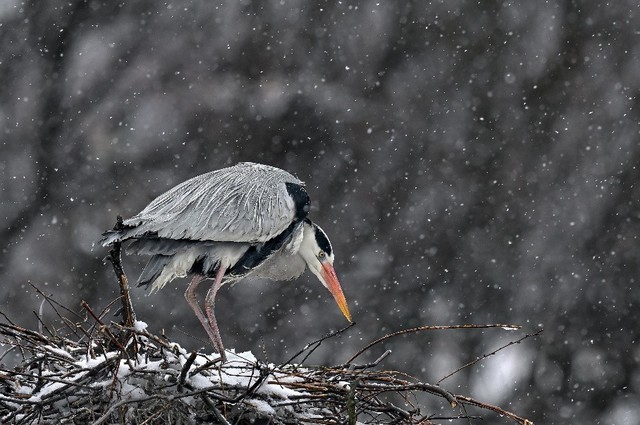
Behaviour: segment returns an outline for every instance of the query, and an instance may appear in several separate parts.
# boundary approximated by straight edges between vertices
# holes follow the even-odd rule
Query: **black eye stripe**
[[[332,249],[331,244],[328,238],[322,229],[314,223],[315,238],[318,245],[329,257],[332,253]]]

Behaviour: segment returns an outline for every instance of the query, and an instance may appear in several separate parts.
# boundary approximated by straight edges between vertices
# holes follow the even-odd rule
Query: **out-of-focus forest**
[[[100,311],[119,295],[104,249],[93,244],[119,215],[132,216],[159,194],[189,177],[241,161],[263,162],[286,169],[306,182],[313,202],[311,217],[328,232],[336,253],[336,268],[357,325],[340,339],[324,343],[311,359],[315,363],[341,362],[370,341],[392,331],[428,324],[512,323],[543,332],[443,381],[443,387],[503,406],[539,424],[640,424],[639,268],[640,194],[640,6],[633,0],[606,2],[561,0],[480,2],[448,1],[239,1],[109,2],[91,1],[42,2],[3,0],[0,13],[0,310],[17,323],[35,327],[41,300],[28,281],[76,311],[84,299]],[[347,324],[327,292],[309,272],[293,283],[245,281],[221,290],[217,310],[225,345],[273,362],[282,361],[310,341]],[[418,333],[390,340],[361,359],[371,361],[387,347],[394,352],[383,363],[434,383],[454,369],[524,334],[497,330]],[[206,336],[182,295],[187,281],[179,279],[154,296],[134,287],[132,295],[138,318],[189,348],[208,344]],[[132,282],[144,266],[144,258],[124,258]],[[56,317],[44,306],[45,321]]]

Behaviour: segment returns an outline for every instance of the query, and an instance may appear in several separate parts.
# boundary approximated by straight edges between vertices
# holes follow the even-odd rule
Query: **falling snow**
[[[216,2],[23,2],[8,0],[0,4],[2,94],[0,106],[0,312],[25,327],[55,329],[59,306],[44,304],[42,322],[34,316],[42,300],[32,283],[75,313],[82,299],[105,310],[105,320],[112,320],[119,291],[102,250],[93,245],[119,214],[129,218],[162,192],[187,178],[241,161],[268,163],[285,169],[307,183],[314,218],[330,236],[336,256],[335,267],[357,324],[337,345],[321,346],[310,360],[319,364],[340,363],[365,343],[393,331],[427,324],[500,323],[523,325],[528,333],[544,328],[542,335],[452,378],[450,383],[507,401],[539,423],[605,423],[640,425],[640,371],[637,326],[640,321],[639,260],[640,64],[638,1],[592,2],[553,0],[542,2],[342,2]],[[281,361],[316,337],[344,325],[342,316],[315,278],[308,274],[292,282],[244,282],[221,289],[216,307],[226,345],[268,361]],[[394,353],[387,363],[431,381],[517,337],[497,329],[478,333],[436,333],[387,341]],[[207,339],[183,297],[186,281],[176,281],[152,297],[134,286],[132,295],[138,318],[190,350],[200,348]],[[127,256],[123,262],[133,284],[145,264]],[[496,389],[491,380],[501,373],[514,384]],[[33,394],[34,400],[55,388],[52,383]]]

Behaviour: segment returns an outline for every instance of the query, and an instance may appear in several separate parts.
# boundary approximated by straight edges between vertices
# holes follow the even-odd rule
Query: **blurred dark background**
[[[40,300],[29,281],[74,310],[84,298],[99,311],[119,295],[110,267],[103,264],[105,249],[92,246],[102,231],[113,226],[117,214],[132,216],[159,194],[189,177],[241,161],[261,162],[284,168],[307,182],[313,202],[312,216],[330,235],[337,256],[336,268],[358,325],[341,338],[325,342],[311,359],[315,363],[341,362],[370,341],[392,331],[425,324],[512,323],[525,325],[524,333],[500,330],[432,332],[393,339],[359,359],[370,362],[388,347],[394,351],[383,363],[432,383],[463,364],[529,332],[544,328],[541,338],[530,339],[442,382],[447,389],[501,405],[538,423],[640,424],[640,374],[638,260],[640,213],[640,9],[636,0],[609,2],[554,0],[542,2],[395,1],[391,2],[239,1],[111,2],[89,1],[44,2],[5,0],[0,4],[0,310],[20,324],[35,327]],[[308,273],[295,282],[244,282],[222,289],[217,308],[226,345],[276,363],[284,360],[310,341],[346,324],[326,290]],[[188,348],[203,347],[207,338],[182,296],[187,281],[177,281],[153,297],[136,287],[132,293],[139,318]],[[125,258],[125,266],[134,281],[145,259]],[[505,423],[490,414],[485,423]],[[56,318],[46,307],[44,317]]]

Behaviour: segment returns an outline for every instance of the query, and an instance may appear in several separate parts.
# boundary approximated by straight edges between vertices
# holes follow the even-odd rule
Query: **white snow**
[[[41,371],[43,379],[49,377],[52,380],[34,392],[35,385],[26,385],[16,388],[15,392],[25,394],[30,402],[40,402],[52,393],[66,386],[81,383],[97,389],[113,390],[124,400],[143,400],[153,395],[148,388],[165,388],[169,393],[177,389],[175,385],[191,353],[176,343],[167,348],[150,356],[150,351],[143,351],[133,358],[127,358],[117,351],[99,354],[93,358],[85,353],[80,353],[71,348],[67,351],[63,348],[48,345],[43,347],[46,352],[55,353],[56,357],[72,360],[66,363],[67,370],[63,373],[59,370]],[[197,355],[186,376],[186,381],[194,390],[218,389],[222,387],[243,391],[252,387],[260,380],[260,384],[250,398],[243,401],[248,405],[253,407],[258,415],[271,416],[278,414],[279,409],[289,409],[288,404],[292,397],[301,396],[304,392],[293,390],[285,385],[305,380],[303,378],[283,371],[273,364],[260,363],[252,352],[236,353],[231,349],[227,354],[228,361],[223,364],[214,361],[220,358],[218,353]],[[85,376],[93,369],[112,359],[118,359],[117,367],[110,364],[105,375],[95,382],[85,382]],[[69,395],[60,401],[59,409],[68,409],[68,403],[73,396]],[[199,397],[183,397],[182,401],[195,407]],[[135,326],[139,330],[145,329],[146,323],[138,321]],[[196,374],[192,372],[204,365],[210,365]],[[261,371],[268,374],[261,381]],[[113,372],[117,375],[114,381]],[[312,414],[306,411],[303,415]]]
[[[45,345],[43,348],[47,351],[48,351],[57,355],[63,357],[70,359],[73,359],[73,356],[66,351],[57,347],[55,347],[51,345]]]
[[[146,330],[148,326],[146,322],[138,320],[137,319],[134,323],[134,328],[137,332],[141,332],[146,331]]]
[[[249,399],[245,401],[245,403],[252,406],[256,408],[257,411],[263,414],[268,416],[275,415],[276,411],[270,404],[263,400],[257,399]]]

